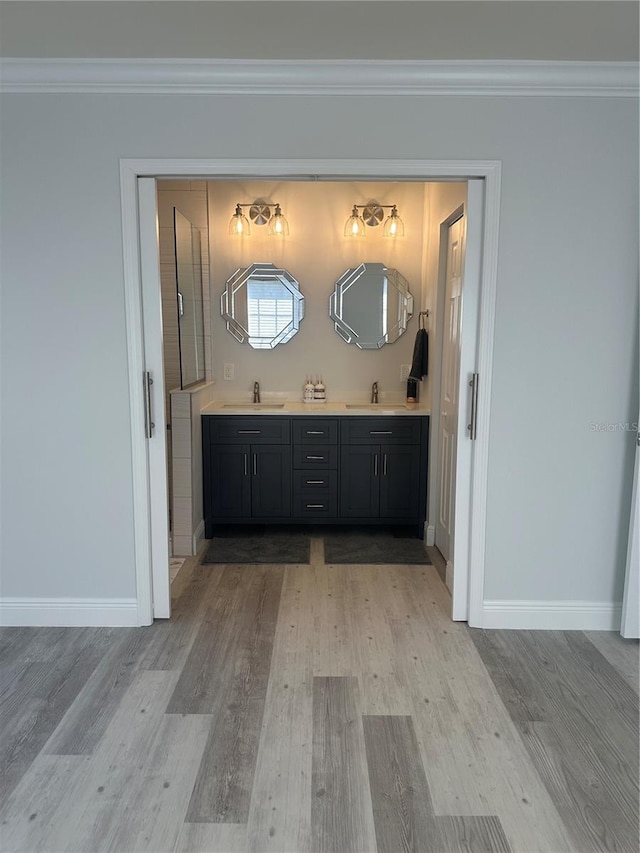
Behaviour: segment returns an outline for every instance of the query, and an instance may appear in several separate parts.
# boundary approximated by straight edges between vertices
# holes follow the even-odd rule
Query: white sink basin
[[[285,404],[283,403],[227,403],[222,406],[223,408],[242,409],[257,410],[280,409],[284,408]]]

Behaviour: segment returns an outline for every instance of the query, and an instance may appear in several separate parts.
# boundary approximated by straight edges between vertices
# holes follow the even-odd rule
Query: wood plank
[[[207,716],[188,717],[166,716],[163,711],[177,678],[176,673],[144,672],[138,674],[122,700],[93,755],[68,757],[41,755],[3,812],[3,842],[9,850],[49,851],[54,850],[97,851],[118,850],[153,851],[171,850],[177,840],[211,721]]]
[[[312,849],[315,853],[354,853],[358,851],[376,852],[375,832],[370,794],[367,779],[366,759],[362,723],[359,713],[357,679],[352,677],[314,677],[313,682],[313,738],[311,819]]]
[[[606,631],[584,632],[587,638],[600,652],[626,681],[636,694],[640,691],[640,645],[638,639],[625,639],[618,632]]]
[[[211,648],[214,655],[222,649],[217,672],[211,672],[204,694],[214,719],[190,801],[186,820],[192,822],[247,823],[271,661],[272,651],[283,580],[283,567],[252,566],[250,570],[244,569],[239,598],[234,594],[228,603],[231,607],[218,622],[218,638],[224,640]],[[202,672],[202,648],[209,646],[205,638],[199,635],[199,646],[187,683],[192,684],[193,672]],[[187,694],[187,706],[192,714],[194,703],[202,714],[205,705],[191,694]],[[169,708],[182,707],[184,698],[177,688]],[[222,579],[217,589],[222,590]]]
[[[363,716],[363,723],[377,846],[378,853],[441,853],[442,841],[434,818],[431,797],[421,760],[411,716]]]
[[[511,853],[511,849],[499,819],[494,816],[444,816],[436,818],[438,829],[442,838],[442,853]]]
[[[197,565],[190,573],[189,580],[184,586],[180,595],[173,600],[170,619],[155,622],[152,628],[154,635],[150,641],[146,653],[141,662],[141,669],[160,670],[182,670],[202,623],[202,616],[221,576],[221,571],[212,570],[211,566]]]
[[[584,853],[600,853],[604,850],[634,851],[638,849],[638,810],[625,808],[603,784],[592,764],[574,747],[571,735],[560,724],[538,723],[522,723],[519,727],[539,774],[550,792],[573,839],[576,849]]]
[[[183,823],[172,853],[226,853],[253,853],[254,847],[248,847],[247,838],[247,826],[243,824],[221,824]],[[279,853],[283,853],[283,847]]]
[[[48,754],[90,754],[102,736],[121,700],[139,671],[143,656],[153,636],[153,631],[146,628],[120,629],[118,641],[111,646],[84,685],[73,705],[68,710],[54,734],[44,748]]]
[[[0,765],[3,771],[0,777],[0,799],[4,798],[12,791],[27,769],[44,746],[81,693],[88,679],[97,667],[106,650],[113,642],[109,632],[97,632],[93,630],[77,632],[79,639],[78,645],[67,648],[69,635],[65,635],[65,650],[60,649],[60,657],[54,661],[49,660],[25,664],[19,678],[13,678],[0,703],[0,713],[3,722],[0,746]]]
[[[630,702],[637,703],[637,698],[622,679],[616,677],[623,690],[618,702],[614,701],[610,692],[596,676],[591,666],[586,666],[567,644],[566,636],[560,632],[510,632],[508,637],[503,636],[504,632],[489,631],[491,642],[502,649],[502,653],[510,657],[512,667],[519,670],[529,681],[529,689],[537,693],[539,704],[545,703],[543,719],[557,728],[562,728],[571,741],[573,749],[579,751],[597,775],[602,785],[631,812],[637,810],[638,794],[638,768],[637,764],[638,744],[637,717],[635,730],[630,724],[631,712],[627,707]]]
[[[293,565],[286,566],[274,645],[248,822],[250,850],[254,853],[281,853],[287,851],[311,853],[310,817],[311,809],[313,612],[315,600],[317,562],[314,558],[313,538],[310,567]]]

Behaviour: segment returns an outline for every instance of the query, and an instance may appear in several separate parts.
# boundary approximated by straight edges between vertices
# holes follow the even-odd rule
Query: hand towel
[[[416,336],[414,347],[412,364],[409,378],[419,381],[428,374],[428,332],[424,329],[419,329]]]

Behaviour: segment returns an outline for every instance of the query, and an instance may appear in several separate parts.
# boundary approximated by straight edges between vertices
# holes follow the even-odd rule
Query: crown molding
[[[279,60],[275,61],[222,59],[13,59],[0,59],[0,91],[9,93],[174,94],[374,95],[543,96],[639,97],[639,66],[637,62],[616,62],[434,61]]]

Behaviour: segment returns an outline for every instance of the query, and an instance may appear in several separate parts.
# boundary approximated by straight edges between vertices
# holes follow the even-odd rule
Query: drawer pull
[[[308,504],[307,503],[306,508],[324,508],[324,504]]]
[[[248,454],[244,452],[244,475],[247,476],[248,474]]]
[[[308,485],[324,485],[325,481],[323,480],[307,480],[306,483]]]
[[[387,455],[385,452],[383,455],[383,476],[387,476]]]
[[[375,431],[370,431],[370,435],[392,435],[394,431],[390,430],[379,430]]]
[[[257,476],[258,472],[257,454],[253,454],[253,472],[254,476]]]
[[[314,460],[321,461],[325,459],[325,457],[323,456],[311,455],[307,455],[306,458],[308,460]]]
[[[377,477],[378,475],[378,454],[375,454],[374,459],[374,476]]]
[[[238,434],[261,434],[261,430],[238,430]]]
[[[324,431],[318,430],[307,430],[306,433],[308,435],[324,435]]]

